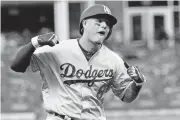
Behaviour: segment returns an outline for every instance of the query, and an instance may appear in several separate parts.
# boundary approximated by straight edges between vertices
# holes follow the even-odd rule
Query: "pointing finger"
[[[125,67],[128,68],[131,66],[126,62],[124,62]]]

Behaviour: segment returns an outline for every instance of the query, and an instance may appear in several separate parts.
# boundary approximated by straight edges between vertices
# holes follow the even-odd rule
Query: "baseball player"
[[[110,10],[106,5],[97,4],[84,10],[84,11],[81,15],[79,24],[81,37],[76,39],[64,40],[58,41],[57,36],[53,33],[49,33],[36,36],[31,39],[31,42],[24,46],[22,48],[17,54],[11,65],[11,69],[17,72],[24,72],[30,70],[34,72],[39,71],[42,79],[42,92],[44,103],[44,107],[47,112],[47,120],[106,120],[103,104],[103,97],[106,92],[111,89],[118,98],[124,102],[129,103],[133,101],[137,96],[142,86],[145,82],[145,78],[136,66],[130,66],[121,59],[117,54],[106,47],[103,43],[111,34],[113,27],[117,22],[117,19],[112,15]]]

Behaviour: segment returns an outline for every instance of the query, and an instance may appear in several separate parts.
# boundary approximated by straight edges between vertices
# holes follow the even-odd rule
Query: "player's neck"
[[[96,45],[86,38],[82,36],[82,38],[80,38],[79,42],[80,44],[83,48],[84,49],[89,52],[95,53],[95,52],[99,50],[101,46],[100,45]]]

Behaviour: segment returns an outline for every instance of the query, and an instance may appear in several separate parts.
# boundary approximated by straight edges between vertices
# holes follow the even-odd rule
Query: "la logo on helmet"
[[[104,12],[108,14],[111,14],[111,12],[109,8],[105,6],[104,7]]]

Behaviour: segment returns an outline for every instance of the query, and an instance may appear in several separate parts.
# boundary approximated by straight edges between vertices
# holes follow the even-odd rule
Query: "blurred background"
[[[31,38],[37,35],[53,31],[57,34],[60,40],[80,37],[79,30],[79,20],[81,12],[87,7],[98,3],[106,5],[111,9],[113,15],[117,17],[118,21],[117,25],[113,28],[113,32],[109,39],[105,43],[108,47],[117,53],[126,61],[133,65],[139,66],[141,70],[147,78],[147,82],[143,87],[138,97],[134,102],[127,104],[122,102],[109,91],[105,97],[105,107],[107,118],[107,120],[145,120],[179,120],[180,116],[180,35],[180,1],[176,0],[166,1],[103,1],[93,1],[95,0],[86,1],[16,1],[18,0],[6,1],[1,0],[1,5],[1,84],[1,120],[45,120],[46,115],[42,107],[41,84],[39,73],[26,73],[22,74],[13,72],[10,68],[11,61],[21,46],[29,42]]]

